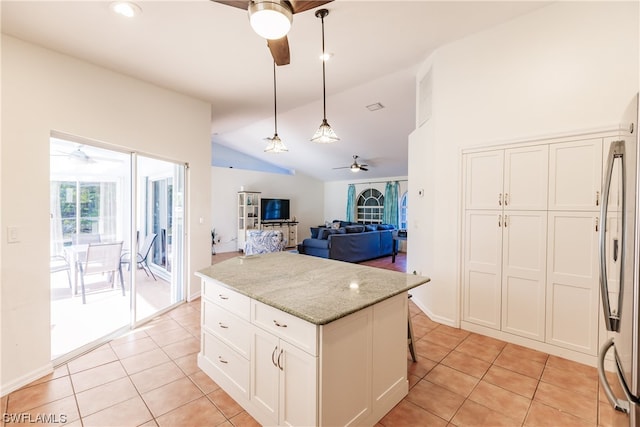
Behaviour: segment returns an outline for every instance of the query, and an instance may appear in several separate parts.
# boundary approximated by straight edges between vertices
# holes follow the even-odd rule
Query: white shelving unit
[[[249,230],[260,229],[260,204],[261,192],[256,192],[242,191],[238,193],[237,201],[238,217],[238,222],[237,245],[238,250],[244,250],[247,232]]]

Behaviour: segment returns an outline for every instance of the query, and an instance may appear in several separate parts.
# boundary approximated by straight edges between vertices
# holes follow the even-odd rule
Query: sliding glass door
[[[99,245],[116,245],[120,248],[130,247],[130,223],[127,212],[131,211],[131,154],[108,150],[53,137],[50,144],[50,247],[51,325],[51,357],[55,359],[78,349],[130,324],[130,293],[126,287],[123,295],[118,269],[90,274],[87,267]],[[120,250],[111,257],[112,266],[119,266]]]
[[[144,260],[139,267],[147,274],[138,277],[136,312],[136,320],[139,321],[154,315],[161,309],[166,308],[184,299],[183,255],[184,227],[184,197],[185,167],[182,165],[139,155],[137,156],[138,208],[137,228],[140,242],[151,242],[144,249],[145,253],[140,253],[139,259]]]
[[[131,327],[184,300],[184,204],[185,166],[129,152],[122,152],[62,138],[52,137],[50,147],[50,216],[51,326],[52,360],[79,353],[118,330]],[[94,261],[111,266],[98,270]],[[109,259],[97,257],[108,252],[112,254]]]

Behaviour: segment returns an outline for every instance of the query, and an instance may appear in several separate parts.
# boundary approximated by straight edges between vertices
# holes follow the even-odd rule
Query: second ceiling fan
[[[332,169],[349,169],[353,172],[364,171],[368,171],[368,165],[359,163],[358,163],[357,159],[360,157],[357,155],[353,155],[353,162],[350,166],[338,167]]]
[[[215,2],[241,9],[248,10],[250,19],[255,30],[254,21],[259,14],[264,13],[268,15],[275,16],[277,20],[284,21],[285,25],[287,20],[290,27],[293,14],[300,13],[324,5],[334,0],[307,1],[301,0],[252,0],[248,1],[236,0],[211,0]],[[290,53],[287,35],[277,38],[268,38],[268,35],[260,34],[267,39],[267,44],[275,63],[279,66],[290,64]]]

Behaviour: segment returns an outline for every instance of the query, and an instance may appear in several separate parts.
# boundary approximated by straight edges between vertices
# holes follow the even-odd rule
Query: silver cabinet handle
[[[277,364],[275,358],[275,353],[276,353],[278,349],[277,345],[273,350],[271,358],[272,360],[272,364],[277,367]]]
[[[598,232],[599,230],[599,219],[597,216],[595,219],[595,231]]]
[[[219,298],[223,300],[227,300],[229,299],[226,295],[220,294],[219,293]]]
[[[226,329],[228,328],[229,327],[221,322],[219,322],[219,327],[225,329]]]
[[[282,371],[283,369],[283,367],[281,363],[281,359],[283,354],[283,351],[282,348],[278,356],[277,363],[278,368]]]
[[[505,215],[504,218],[504,228],[507,228],[508,220],[508,215]]]
[[[506,206],[508,205],[509,197],[508,193],[505,193],[504,196],[504,205]]]
[[[600,202],[600,192],[598,191],[596,191],[596,195],[595,204],[597,206],[599,206]]]
[[[278,320],[273,320],[274,324],[278,327],[286,328],[287,326],[287,324],[282,324],[277,321]]]
[[[224,357],[220,356],[219,356],[218,359],[220,363],[228,364],[227,363],[229,362],[226,360],[222,358]]]
[[[499,206],[502,206],[502,193],[499,193],[498,196],[498,202]]]
[[[501,227],[502,225],[502,215],[498,215],[498,227]]]

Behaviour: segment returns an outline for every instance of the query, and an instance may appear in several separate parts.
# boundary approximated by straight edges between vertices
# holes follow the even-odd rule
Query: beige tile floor
[[[599,388],[597,374],[594,368],[483,336],[433,322],[411,302],[410,307],[418,357],[418,363],[407,360],[410,386],[409,394],[379,422],[379,426],[610,426],[618,415],[613,411]],[[183,305],[137,329],[55,369],[54,373],[2,398],[0,405],[2,414],[31,414],[31,420],[42,414],[63,416],[68,426],[252,426],[257,424],[247,413],[197,367],[196,356],[200,346],[200,304],[198,300]],[[406,260],[399,258],[393,266],[388,258],[386,268],[399,269]],[[7,417],[3,416],[2,425],[13,425]],[[377,260],[378,267],[385,268],[385,260]]]

